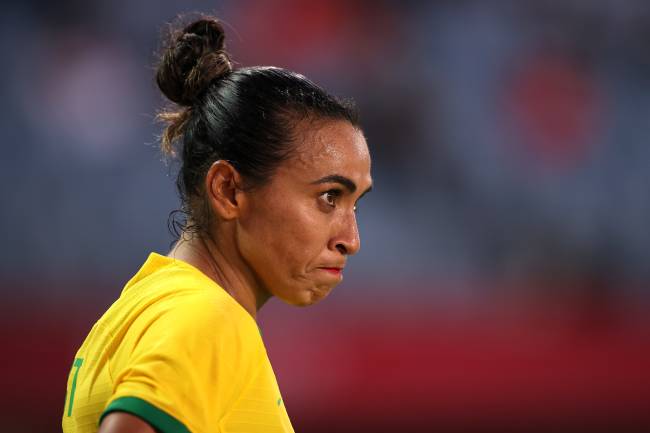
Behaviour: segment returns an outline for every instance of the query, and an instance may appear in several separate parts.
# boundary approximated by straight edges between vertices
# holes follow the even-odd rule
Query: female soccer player
[[[163,151],[182,160],[177,182],[187,219],[181,236],[167,256],[152,253],[124,288],[120,296],[95,325],[77,353],[69,376],[63,418],[64,433],[281,432],[293,432],[255,320],[257,312],[272,295],[292,305],[310,305],[325,297],[341,280],[348,256],[355,254],[360,246],[355,214],[357,200],[371,188],[370,155],[352,106],[338,101],[302,75],[274,67],[233,68],[224,49],[224,30],[216,19],[202,18],[173,34],[159,65],[156,78],[160,89],[178,108],[161,114],[168,124],[162,138]]]

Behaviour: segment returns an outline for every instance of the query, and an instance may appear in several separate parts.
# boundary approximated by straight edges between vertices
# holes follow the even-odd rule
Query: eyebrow
[[[348,189],[350,193],[354,193],[357,189],[357,185],[350,179],[346,177],[341,175],[333,174],[334,175],[329,175],[312,182],[312,184],[333,183],[338,183],[342,185],[347,189]],[[371,191],[372,187],[371,185],[361,196],[362,196]]]

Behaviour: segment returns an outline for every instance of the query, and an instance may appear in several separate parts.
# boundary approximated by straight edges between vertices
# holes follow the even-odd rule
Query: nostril
[[[336,245],[337,250],[342,254],[345,255],[347,255],[347,249],[344,245],[339,243],[339,244]]]

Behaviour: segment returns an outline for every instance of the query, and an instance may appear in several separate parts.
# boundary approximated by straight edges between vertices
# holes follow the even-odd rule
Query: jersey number
[[[72,383],[69,398],[67,416],[71,416],[73,405],[78,375],[80,368],[83,363],[83,358],[75,358],[73,365],[73,369],[75,369]]]

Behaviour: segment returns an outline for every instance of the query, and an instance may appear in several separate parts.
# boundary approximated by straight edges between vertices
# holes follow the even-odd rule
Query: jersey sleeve
[[[210,432],[217,431],[220,419],[236,401],[256,374],[259,365],[257,361],[260,357],[259,332],[254,321],[242,311],[235,311],[233,306],[224,305],[207,296],[202,295],[180,303],[147,319],[142,319],[139,325],[130,327],[129,335],[130,343],[116,357],[113,369],[114,392],[100,420],[109,413],[116,411],[128,412],[140,417],[162,433]]]

